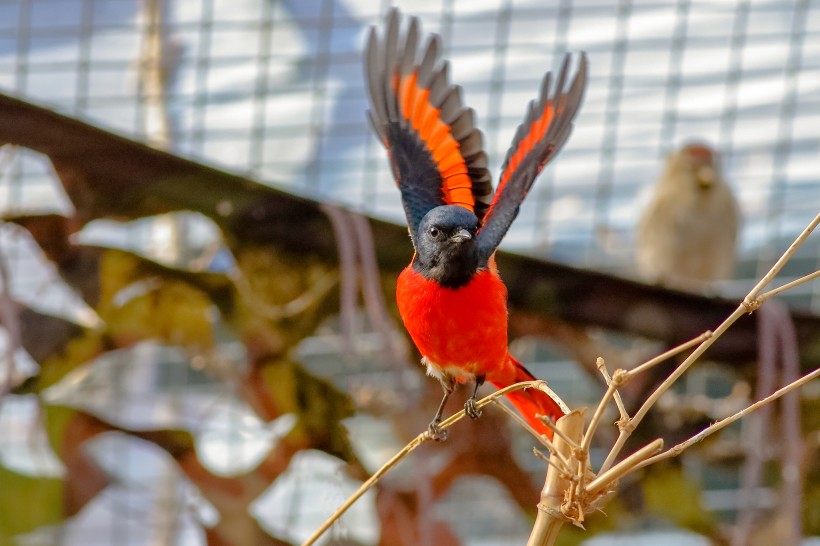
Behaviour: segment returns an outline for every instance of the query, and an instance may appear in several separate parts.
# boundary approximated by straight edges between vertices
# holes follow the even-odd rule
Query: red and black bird
[[[402,33],[400,12],[394,8],[388,15],[386,32],[382,39],[371,27],[365,62],[365,73],[371,106],[369,115],[373,128],[388,151],[393,174],[401,193],[415,255],[397,279],[397,300],[400,314],[430,374],[441,382],[445,395],[429,429],[435,439],[445,439],[438,426],[447,400],[457,383],[475,381],[475,391],[464,407],[473,419],[481,414],[475,405],[476,391],[485,380],[500,388],[535,378],[507,350],[507,291],[495,267],[494,253],[517,214],[521,204],[540,171],[556,155],[568,138],[586,86],[587,60],[582,52],[575,78],[569,83],[569,54],[565,58],[554,86],[550,72],[544,76],[539,98],[530,103],[524,122],[519,126],[505,160],[497,189],[493,194],[486,152],[482,148],[482,134],[474,125],[474,112],[462,104],[460,87],[448,83],[448,64],[439,60],[439,36],[431,35],[424,47],[419,48],[419,21],[411,17],[407,29]],[[557,419],[566,411],[546,393],[533,389],[511,392],[507,397],[537,431],[551,436],[551,431],[537,418],[538,414]]]

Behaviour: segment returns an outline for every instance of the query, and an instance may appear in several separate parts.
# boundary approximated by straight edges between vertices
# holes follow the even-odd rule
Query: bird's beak
[[[706,189],[710,188],[713,184],[715,180],[716,173],[713,167],[708,165],[704,165],[698,169],[696,174],[697,178],[697,182],[702,189]]]
[[[454,234],[449,238],[457,243],[461,243],[472,239],[472,236],[470,232],[463,228],[461,228]]]

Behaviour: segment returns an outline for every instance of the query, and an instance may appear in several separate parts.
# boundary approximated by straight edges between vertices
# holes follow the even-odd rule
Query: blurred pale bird
[[[723,178],[718,154],[708,146],[698,143],[690,143],[668,156],[663,174],[657,182],[650,202],[644,211],[638,226],[636,256],[638,273],[647,281],[685,290],[702,291],[716,281],[732,277],[735,261],[737,236],[740,222],[739,208],[730,187]]]

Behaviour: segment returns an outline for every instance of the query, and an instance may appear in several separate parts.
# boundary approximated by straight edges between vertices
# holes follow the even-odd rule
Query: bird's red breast
[[[452,375],[460,382],[472,380],[475,375],[490,375],[506,365],[507,351],[507,290],[494,268],[481,270],[476,273],[467,285],[456,289],[447,288],[415,271],[411,265],[403,270],[397,281],[397,301],[401,317],[414,342],[424,358],[430,374],[439,378],[443,370]]]

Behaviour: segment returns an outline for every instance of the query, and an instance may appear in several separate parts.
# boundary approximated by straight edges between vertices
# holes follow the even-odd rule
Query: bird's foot
[[[428,433],[431,439],[437,442],[442,442],[447,440],[449,434],[447,430],[440,428],[440,420],[434,420],[429,424],[428,429]]]
[[[482,410],[476,406],[476,402],[474,398],[469,398],[464,406],[465,411],[467,416],[468,416],[472,419],[478,419],[482,414]]]

